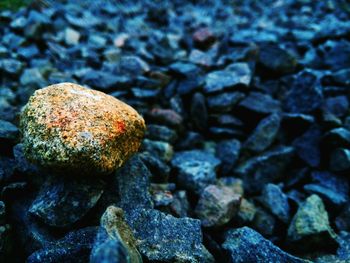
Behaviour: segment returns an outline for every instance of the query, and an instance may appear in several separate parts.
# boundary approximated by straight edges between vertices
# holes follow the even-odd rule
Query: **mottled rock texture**
[[[59,83],[36,91],[22,111],[20,125],[23,137],[24,153],[29,160],[47,168],[52,168],[63,171],[74,171],[84,174],[107,174],[119,167],[134,153],[138,150],[145,128],[145,123],[143,119],[133,108],[113,97],[98,91],[88,89],[73,83]]]

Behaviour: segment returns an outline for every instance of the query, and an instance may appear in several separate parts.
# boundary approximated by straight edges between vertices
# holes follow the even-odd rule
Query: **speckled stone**
[[[113,97],[98,91],[88,89],[73,83],[59,83],[36,91],[24,108],[21,114],[20,126],[23,138],[24,153],[29,160],[46,168],[52,168],[58,171],[74,171],[84,174],[107,174],[119,167],[133,154],[138,150],[145,130],[145,123],[143,119],[133,108]]]

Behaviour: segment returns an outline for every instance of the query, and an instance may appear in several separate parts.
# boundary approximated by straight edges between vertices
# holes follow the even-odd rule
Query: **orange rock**
[[[145,123],[143,119],[133,108],[113,97],[99,91],[88,89],[73,83],[59,83],[36,91],[22,111],[20,125],[23,138],[24,152],[28,159],[44,167],[51,168],[62,171],[70,171],[88,174],[106,174],[112,172],[119,167],[132,155],[138,150],[145,131]]]

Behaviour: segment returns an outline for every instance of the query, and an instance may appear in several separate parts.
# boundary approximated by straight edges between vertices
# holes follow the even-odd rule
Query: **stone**
[[[223,175],[227,175],[232,172],[237,160],[238,160],[241,148],[241,142],[235,139],[230,139],[232,140],[225,140],[218,143],[216,147],[216,156],[221,160],[221,164],[220,166],[221,172]]]
[[[39,69],[37,68],[32,68],[28,69],[25,69],[22,74],[20,78],[20,81],[21,85],[25,86],[29,86],[33,87],[37,89],[41,88],[42,86],[46,84],[46,83]]]
[[[288,229],[288,240],[297,244],[304,252],[306,248],[324,248],[333,249],[338,246],[336,240],[336,235],[330,226],[328,214],[321,199],[318,195],[313,194],[307,198],[303,204],[299,207],[297,212],[294,216],[292,220]]]
[[[208,106],[209,110],[215,112],[228,112],[232,110],[234,106],[238,104],[244,97],[244,93],[240,92],[224,92],[226,93],[221,93],[207,98]]]
[[[132,231],[124,219],[124,215],[123,210],[117,207],[113,206],[109,206],[104,213],[101,218],[101,228],[98,234],[93,248],[91,254],[90,258],[90,262],[133,262],[138,263],[143,261],[136,247],[136,240],[133,235]]]
[[[216,170],[220,164],[220,160],[216,158],[213,154],[202,150],[193,150],[189,151],[176,152],[171,162],[172,166],[177,169],[178,173],[177,182],[178,180],[179,185],[183,187],[187,190],[193,191],[198,194],[208,185],[214,183],[216,179]]]
[[[205,96],[201,93],[198,92],[194,94],[192,98],[190,111],[191,119],[195,128],[201,131],[206,130],[206,129],[208,125],[208,114],[206,104]]]
[[[28,257],[26,262],[30,263],[51,262],[75,262],[79,263],[88,262],[91,250],[93,246],[97,233],[97,227],[88,227],[82,229],[76,230],[69,233],[66,236],[59,240],[51,242],[46,244],[44,248],[38,250],[33,253]]]
[[[238,213],[237,214],[235,218],[240,223],[245,225],[246,224],[251,224],[253,221],[255,217],[257,209],[256,210],[255,204],[244,198],[242,198]]]
[[[325,99],[324,106],[324,110],[332,114],[337,117],[343,117],[348,112],[349,106],[349,102],[346,96],[338,96],[334,97],[330,97]]]
[[[250,92],[249,95],[244,98],[239,104],[240,107],[250,112],[251,112],[263,115],[272,113],[276,113],[281,111],[280,104],[280,102],[274,99],[269,95],[258,92]]]
[[[167,206],[171,204],[173,201],[173,197],[172,192],[166,189],[156,189],[158,188],[154,186],[156,185],[151,185],[153,186],[151,190],[152,198],[154,205],[154,207],[160,209],[158,210],[162,210],[162,208]]]
[[[161,124],[172,127],[176,129],[178,129],[182,126],[183,122],[183,119],[181,115],[170,109],[166,109],[154,108],[149,113],[149,117],[152,121],[153,122],[157,124]]]
[[[324,144],[331,148],[348,147],[350,147],[350,131],[344,128],[340,127],[341,128],[336,128],[331,130],[324,135],[323,140],[322,140]]]
[[[29,214],[39,217],[42,221],[51,226],[58,227],[66,227],[71,225],[83,217],[97,202],[103,193],[104,183],[100,180],[90,180],[83,178],[71,179],[63,178],[59,175],[54,177],[49,177],[42,187],[37,196],[30,206],[29,210]]]
[[[153,204],[151,196],[149,192],[150,182],[151,173],[146,166],[139,157],[138,154],[127,161],[124,166],[119,169],[116,173],[114,177],[115,181],[110,185],[110,191],[108,194],[112,200],[110,199],[111,203],[115,203],[127,213],[137,208],[153,208]]]
[[[22,70],[24,66],[25,65],[21,62],[17,60],[13,59],[1,59],[0,62],[0,70],[4,71],[7,74],[15,75],[19,75]]]
[[[299,157],[309,165],[309,166],[314,167],[318,167],[320,164],[321,158],[321,154],[320,145],[322,133],[321,128],[316,125],[314,125],[309,128],[306,132],[299,137],[293,141],[293,145]]]
[[[244,148],[249,150],[253,152],[261,152],[267,149],[274,141],[276,137],[279,130],[281,119],[280,115],[278,114],[272,114],[260,121],[258,125],[252,133],[245,142],[243,146]]]
[[[290,53],[276,45],[261,45],[259,51],[259,57],[258,64],[262,69],[271,74],[280,75],[291,74],[296,70],[297,62],[296,58],[290,54]]]
[[[36,91],[22,111],[20,124],[23,140],[24,153],[29,160],[43,167],[66,171],[74,171],[85,174],[109,174],[119,167],[133,154],[138,150],[145,128],[145,122],[136,111],[124,103],[110,96],[98,91],[90,90],[72,83],[60,83]]]
[[[204,52],[200,50],[196,49],[192,49],[192,51],[190,52],[188,60],[192,63],[200,66],[209,68],[209,67],[213,66],[214,62],[214,58],[216,54],[215,50],[211,50]]]
[[[274,216],[266,210],[260,207],[257,207],[255,211],[254,218],[252,222],[251,223],[252,228],[257,230],[258,232],[267,237],[271,237],[274,235],[277,225],[277,221],[275,216]]]
[[[347,170],[350,169],[350,150],[342,148],[337,148],[331,152],[330,157],[329,167],[331,171],[338,172],[342,172]]]
[[[181,191],[176,191],[173,195],[173,199],[171,204],[170,205],[170,210],[174,216],[182,218],[183,217],[188,217],[188,215],[190,208],[190,204],[188,200],[187,192],[183,190],[179,190]]]
[[[7,140],[14,141],[18,138],[19,134],[19,129],[13,124],[7,121],[1,120],[0,118],[0,140]]]
[[[308,71],[304,71],[299,73],[293,83],[291,88],[286,95],[285,100],[283,104],[286,111],[293,113],[309,113],[313,112],[321,107],[323,102],[323,94],[322,89],[318,81],[317,76],[312,73]]]
[[[34,44],[26,47],[22,47],[17,50],[17,54],[21,57],[25,59],[29,60],[37,56],[40,52],[36,45]],[[1,50],[0,52],[1,54]]]
[[[192,77],[200,72],[199,67],[194,64],[190,63],[183,62],[179,61],[172,64],[169,67],[170,72],[182,77]]]
[[[214,262],[213,258],[205,248],[202,243],[202,236],[200,220],[188,218],[176,218],[156,210],[146,209],[140,209],[130,217],[127,217],[127,221],[132,229],[136,239],[141,240],[138,244],[138,249],[145,259],[149,261],[172,262]]]
[[[290,207],[288,201],[288,197],[283,193],[281,188],[277,185],[273,184],[266,184],[262,192],[262,195],[260,200],[265,207],[274,215],[280,220],[285,223],[288,223],[290,218]]]
[[[227,255],[227,262],[243,263],[246,262],[278,262],[299,263],[303,263],[310,262],[293,256],[283,251],[261,235],[259,233],[248,227],[241,227],[243,228],[232,229],[227,232],[224,243],[223,242],[222,247],[225,251]]]
[[[120,86],[121,87],[125,86],[129,81],[130,83],[130,79],[127,79],[123,76],[117,76],[114,74],[97,70],[88,69],[85,73],[81,80],[82,82],[83,83],[91,87],[103,90],[108,90],[115,89]]]
[[[254,192],[261,191],[262,185],[269,183],[275,182],[282,177],[287,166],[291,161],[291,160],[294,155],[294,151],[293,147],[279,146],[279,147],[260,155],[251,158],[240,164],[235,168],[234,173],[238,176],[244,179],[245,185],[246,190]]]
[[[349,81],[350,73],[350,69],[341,69],[337,71],[332,73],[332,79],[338,84],[346,86],[350,85],[350,79]]]
[[[213,32],[208,28],[204,27],[205,28],[201,28],[195,31],[192,36],[193,40],[195,46],[199,48],[205,49],[209,47],[215,42],[216,38]]]
[[[134,76],[141,75],[149,71],[150,71],[150,66],[143,60],[139,57],[130,55],[131,56],[123,56],[121,57],[119,62],[118,63],[118,72],[122,75],[127,74],[125,75]]]
[[[160,158],[161,160],[166,162],[170,160],[173,156],[173,149],[172,145],[167,142],[150,140],[148,139],[144,139],[142,143],[142,150],[143,150],[147,152]]]
[[[348,181],[344,178],[331,173],[326,171],[313,171],[311,174],[312,182],[303,186],[304,190],[311,194],[316,194],[333,206],[337,207],[341,207],[346,204],[349,199],[348,194],[349,196],[349,185]]]
[[[235,193],[231,188],[224,186],[210,185],[203,189],[196,207],[195,212],[198,217],[201,221],[204,227],[215,227],[224,225],[230,221],[234,217],[238,211],[240,205],[241,197],[240,195]]]
[[[336,218],[335,220],[335,224],[338,230],[343,231],[350,231],[350,205],[348,202],[343,208],[339,214]]]
[[[225,70],[219,71],[214,71],[210,73],[206,76],[204,88],[204,92],[208,94],[217,92],[221,92],[236,86],[245,86],[245,87],[249,86],[252,77],[252,73],[247,63],[235,63],[237,64],[232,64],[228,66]]]
[[[150,171],[151,172],[153,181],[158,182],[164,182],[168,181],[171,169],[169,165],[155,156],[154,156],[149,153],[145,152],[139,155],[144,164],[145,164]]]
[[[152,140],[163,141],[171,143],[173,143],[175,142],[177,138],[177,134],[174,130],[162,125],[150,124],[151,125],[147,125],[147,129],[146,132],[145,137],[148,138]]]
[[[69,45],[75,45],[79,44],[80,34],[79,32],[71,28],[66,28],[64,32],[64,39],[66,44]]]

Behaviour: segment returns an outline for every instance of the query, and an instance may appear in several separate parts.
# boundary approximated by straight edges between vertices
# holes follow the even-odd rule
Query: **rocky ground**
[[[350,135],[349,92],[350,80],[350,6],[347,0],[314,1],[310,0],[184,1],[180,0],[166,1],[46,1],[42,0],[18,11],[0,10],[0,262],[281,262],[350,262],[350,203],[349,199]],[[18,127],[20,110],[35,90],[58,82],[75,82],[109,94],[133,106],[145,118],[147,129],[140,151],[111,176],[59,176],[53,171],[43,170],[28,162],[24,156]]]

